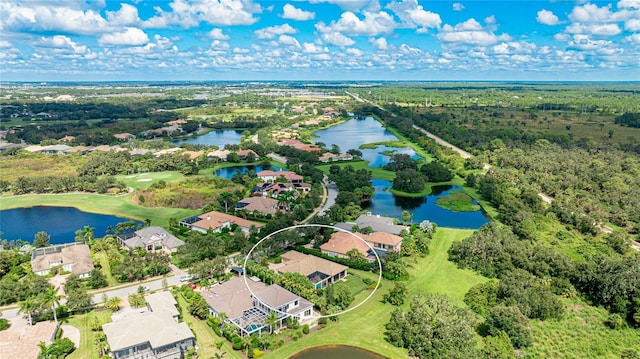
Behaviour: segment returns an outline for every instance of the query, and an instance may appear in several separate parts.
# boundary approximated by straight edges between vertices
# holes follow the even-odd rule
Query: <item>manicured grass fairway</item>
[[[117,197],[104,195],[92,194],[72,194],[54,194],[32,195],[2,197],[0,204],[0,209],[23,208],[37,206],[49,206],[74,207],[86,212],[115,215],[141,221],[143,221],[148,218],[152,221],[152,225],[161,226],[167,226],[170,218],[182,219],[199,213],[198,210],[189,209],[167,208],[152,208],[139,206],[131,202],[131,194]]]
[[[166,182],[181,180],[185,178],[180,172],[174,171],[168,171],[164,172],[153,172],[129,175],[121,175],[115,176],[116,179],[124,182],[128,187],[132,187],[137,190],[140,189],[146,189],[154,183],[156,183],[163,179]]]
[[[302,338],[295,342],[288,343],[283,347],[267,354],[264,358],[285,358],[301,350],[320,345],[336,345],[341,344],[361,347],[391,358],[404,358],[408,356],[406,350],[392,346],[384,338],[384,325],[388,322],[391,312],[396,308],[388,304],[381,303],[382,297],[393,286],[393,282],[384,280],[379,289],[369,301],[351,312],[339,316],[339,321],[335,323],[331,322],[327,327]],[[488,280],[471,271],[458,269],[454,263],[448,261],[447,251],[453,241],[457,241],[470,236],[473,231],[444,228],[439,228],[432,242],[430,254],[411,263],[411,277],[406,283],[410,293],[409,297],[421,293],[440,293],[453,297],[457,304],[464,305],[462,298],[471,286]],[[356,296],[354,303],[360,303],[370,292],[365,290]],[[349,270],[361,276],[367,276],[373,279],[378,279],[376,274]],[[407,302],[404,307],[409,307]]]

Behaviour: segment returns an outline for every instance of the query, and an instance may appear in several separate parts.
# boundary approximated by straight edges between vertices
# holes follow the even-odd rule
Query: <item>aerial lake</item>
[[[287,359],[323,359],[327,358],[336,359],[387,359],[373,352],[355,347],[342,345],[332,345],[330,346],[323,346],[307,349],[291,356]]]
[[[35,206],[37,207],[9,209],[0,211],[0,229],[3,233],[2,238],[10,240],[21,239],[32,243],[36,232],[45,231],[51,236],[50,244],[57,244],[75,242],[75,230],[82,229],[86,225],[95,228],[94,236],[99,238],[105,236],[107,228],[111,226],[115,227],[119,223],[129,221],[129,219],[106,215],[84,212],[72,207]]]
[[[392,185],[390,181],[375,179],[371,180],[375,190],[373,199],[370,204],[366,209],[374,214],[400,219],[403,209],[408,211],[413,215],[412,223],[418,223],[424,220],[428,220],[435,223],[439,226],[452,228],[477,229],[490,221],[485,212],[481,210],[470,212],[456,212],[440,207],[435,203],[437,199],[448,194],[451,190],[459,190],[462,188],[455,186],[433,186],[431,194],[425,196],[415,197],[404,197],[396,196],[389,191]]]
[[[392,133],[383,127],[382,124],[371,117],[367,117],[364,119],[352,119],[340,124],[321,130],[315,132],[314,142],[320,142],[324,143],[326,148],[331,148],[332,144],[338,145],[343,154],[350,149],[359,149],[360,145],[371,143],[391,141],[396,141],[399,139]],[[379,146],[374,149],[361,149],[363,154],[362,159],[369,161],[369,167],[378,167],[383,166],[389,161],[390,157],[380,153],[389,150],[410,155],[414,158],[419,158],[411,148],[399,148],[383,146]]]
[[[170,142],[176,145],[179,145],[183,143],[188,143],[196,145],[205,145],[210,146],[214,145],[220,147],[218,148],[223,148],[225,144],[239,144],[242,134],[245,130],[213,130],[205,134],[198,136],[180,140],[177,140]]]

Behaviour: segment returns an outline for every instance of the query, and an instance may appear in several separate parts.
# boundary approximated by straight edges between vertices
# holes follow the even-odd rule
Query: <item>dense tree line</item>
[[[78,172],[80,176],[94,176],[124,174],[143,172],[180,171],[184,174],[193,174],[197,173],[198,169],[195,163],[191,162],[187,156],[183,156],[179,154],[169,154],[157,157],[149,153],[143,156],[133,157],[127,151],[116,152],[112,151],[106,152],[98,151],[87,155],[85,163],[78,168]]]
[[[364,169],[355,170],[351,165],[341,167],[338,165],[331,165],[329,169],[329,180],[335,183],[339,191],[338,195],[335,203],[343,207],[352,204],[360,205],[372,200],[374,190],[371,182],[372,176],[371,171]]]
[[[615,123],[618,124],[624,125],[630,127],[640,128],[640,113],[626,113],[622,115],[615,118]]]
[[[126,186],[124,182],[116,180],[114,177],[110,176],[98,178],[99,177],[88,175],[90,176],[76,176],[56,177],[52,176],[40,177],[20,177],[14,182],[0,183],[0,190],[10,190],[17,195],[31,193],[61,193],[77,191],[88,192],[107,193],[112,189],[118,192],[126,191]]]
[[[119,256],[110,258],[110,263],[112,275],[120,282],[129,282],[144,279],[148,277],[167,274],[170,270],[169,265],[169,256],[155,252],[148,252],[141,248],[136,250],[122,251]]]

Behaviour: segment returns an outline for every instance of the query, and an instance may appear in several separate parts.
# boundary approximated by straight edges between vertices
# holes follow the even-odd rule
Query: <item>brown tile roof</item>
[[[247,150],[241,150],[237,151],[237,155],[241,157],[245,157],[249,155],[249,154],[253,154],[253,156],[257,158],[258,157],[257,153],[250,149],[245,149]]]
[[[202,290],[202,295],[209,306],[219,313],[225,313],[229,319],[237,318],[242,316],[243,312],[253,306],[253,302],[250,291],[244,281],[244,277],[231,277],[229,280],[221,284],[214,286],[207,290]],[[266,288],[263,282],[255,282],[247,277],[247,282],[251,289],[254,293]]]
[[[346,270],[346,266],[321,258],[311,255],[306,255],[296,260],[290,260],[283,262],[285,265],[277,269],[280,273],[293,272],[299,273],[303,275],[308,276],[316,272],[320,272],[328,275],[333,276]]]
[[[204,154],[204,151],[185,151],[181,154],[188,156],[190,160],[194,160]]]
[[[371,243],[379,243],[387,245],[392,245],[395,247],[399,245],[403,241],[402,237],[393,234],[382,232],[374,232],[368,236],[362,237],[367,241]]]
[[[366,257],[368,254],[368,252],[371,248],[365,243],[354,235],[349,233],[339,231],[332,234],[330,240],[326,243],[325,243],[320,247],[322,251],[331,252],[341,254],[346,256],[348,251],[355,248],[360,252]],[[361,234],[356,235],[366,240],[368,236]]]
[[[191,225],[193,226],[207,230],[208,229],[216,229],[222,227],[224,223],[229,222],[232,224],[236,224],[241,227],[250,228],[252,224],[257,228],[263,227],[263,224],[256,222],[251,221],[235,216],[215,211],[211,211],[198,216],[201,220],[194,223]]]
[[[243,209],[249,212],[256,211],[266,214],[275,214],[277,211],[278,200],[270,198],[256,197],[249,197],[238,201],[238,204],[247,204],[239,208],[236,204],[236,209]]]
[[[280,171],[265,170],[257,173],[258,178],[259,177],[269,177],[274,176],[277,178],[284,177],[286,180],[291,181],[296,181],[303,180],[303,176],[299,175],[294,172],[290,171],[284,171],[280,170]]]

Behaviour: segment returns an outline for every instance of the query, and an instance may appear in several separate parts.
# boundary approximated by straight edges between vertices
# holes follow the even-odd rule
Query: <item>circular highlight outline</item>
[[[325,315],[321,315],[317,317],[313,317],[312,319],[329,318],[344,314],[356,309],[369,300],[375,293],[379,287],[382,279],[382,264],[380,258],[372,246],[354,232],[349,231],[335,226],[320,224],[301,224],[283,228],[269,234],[257,242],[246,255],[242,268],[244,273],[243,277],[245,285],[254,298],[267,307],[275,312],[286,316],[290,316],[289,314],[274,308],[260,299],[252,290],[248,285],[246,265],[250,256],[254,249],[264,241],[268,239],[272,236],[287,230],[299,228],[312,227],[320,227],[333,229],[350,234],[354,236],[366,244],[371,249],[375,256],[378,264],[379,271],[378,280],[374,289],[366,298],[356,305],[337,313]]]

